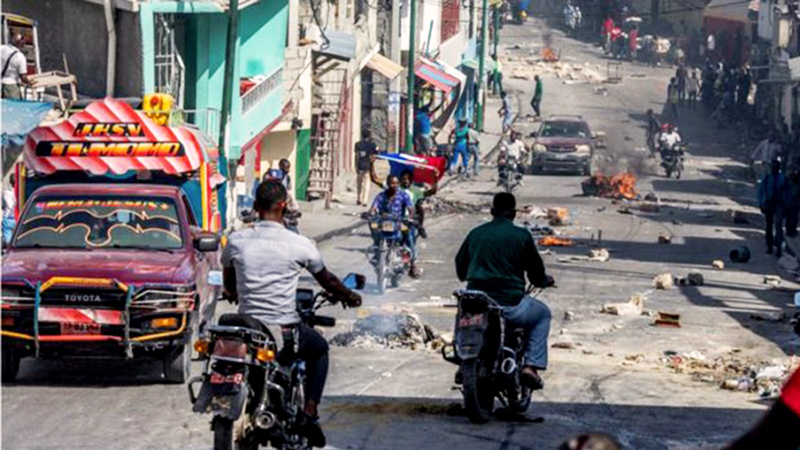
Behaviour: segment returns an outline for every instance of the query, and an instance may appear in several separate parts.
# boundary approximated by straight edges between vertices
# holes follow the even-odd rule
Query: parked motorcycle
[[[367,217],[372,235],[377,237],[377,245],[374,249],[371,260],[376,271],[378,289],[381,294],[385,292],[387,284],[394,288],[398,287],[404,273],[409,271],[411,263],[411,250],[406,243],[404,235],[413,232],[414,223],[408,220],[400,219],[388,214],[381,215],[371,215]]]
[[[677,143],[671,148],[666,148],[662,147],[661,152],[661,165],[665,170],[667,178],[670,178],[673,173],[675,173],[677,179],[680,179],[684,166],[684,154],[686,145],[682,143]]]
[[[194,345],[204,365],[202,374],[191,379],[187,385],[194,413],[213,413],[211,424],[214,434],[214,450],[256,450],[261,445],[287,450],[305,450],[309,448],[301,430],[305,400],[305,362],[295,357],[284,366],[277,362],[278,349],[275,338],[267,327],[251,316],[238,314],[223,314],[216,325],[209,327]],[[316,315],[316,311],[325,304],[333,305],[340,301],[327,291],[314,292],[310,289],[297,289],[297,306],[302,322],[310,326],[316,325],[330,327],[335,325],[335,318]],[[362,275],[350,274],[341,281],[350,289],[363,289],[365,279]],[[195,392],[195,384],[201,384],[199,392]]]
[[[471,423],[487,423],[494,408],[494,398],[499,399],[502,404],[512,412],[523,413],[528,410],[531,400],[531,390],[521,384],[520,376],[526,342],[524,329],[509,328],[503,316],[503,308],[484,292],[471,290],[458,290],[454,292],[458,304],[458,311],[455,324],[454,343],[443,347],[442,354],[444,359],[461,367],[456,375],[456,383],[461,384],[465,410]]]

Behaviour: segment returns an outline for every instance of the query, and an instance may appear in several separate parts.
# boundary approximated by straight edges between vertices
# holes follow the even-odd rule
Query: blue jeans
[[[525,364],[543,370],[547,368],[548,358],[548,346],[547,341],[550,329],[551,313],[547,305],[533,297],[526,295],[517,306],[503,308],[503,314],[509,326],[527,329],[527,343],[525,347]]]
[[[2,222],[3,244],[9,244],[12,238],[14,229],[16,224],[16,219],[12,216],[7,216],[2,218]]]
[[[467,147],[466,143],[461,142],[461,143],[456,142],[454,149],[453,158],[450,163],[450,170],[454,170],[459,158],[459,154],[461,156],[462,164],[465,173],[467,172],[469,156]]]

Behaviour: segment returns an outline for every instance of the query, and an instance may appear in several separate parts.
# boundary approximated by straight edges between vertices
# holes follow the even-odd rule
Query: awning
[[[39,174],[49,174],[59,171],[83,171],[98,175],[111,173],[120,175],[132,170],[137,171],[143,170],[160,171],[171,174],[196,171],[204,160],[215,159],[217,155],[216,148],[207,148],[200,132],[188,127],[169,127],[156,124],[142,112],[135,110],[128,104],[112,98],[107,98],[90,104],[86,109],[55,125],[36,128],[29,134],[23,150],[25,165]]]
[[[478,58],[475,58],[470,60],[462,62],[462,66],[469,68],[476,71],[479,69],[480,62]],[[490,58],[486,58],[484,62],[484,70],[489,71],[494,71],[496,65],[494,60]]]
[[[19,101],[4,99],[0,99],[2,122],[2,145],[5,146],[9,143],[18,146],[23,145],[28,134],[39,125],[51,109],[53,105],[49,103]]]
[[[452,91],[460,83],[459,79],[447,73],[447,69],[440,64],[429,60],[425,58],[420,58],[415,65],[415,72],[416,76],[424,80],[446,94]]]
[[[324,30],[324,35],[327,39],[328,42],[325,46],[325,39],[321,36],[318,42],[321,42],[318,53],[338,58],[347,60],[355,58],[356,54],[356,40],[354,36],[344,32],[332,30]]]
[[[752,22],[749,16],[750,6],[750,2],[739,0],[711,0],[706,6],[703,12],[703,18],[707,17],[731,21],[747,23]]]
[[[401,74],[404,68],[400,65],[378,53],[374,53],[366,64],[366,66],[382,75],[388,79],[392,80]]]

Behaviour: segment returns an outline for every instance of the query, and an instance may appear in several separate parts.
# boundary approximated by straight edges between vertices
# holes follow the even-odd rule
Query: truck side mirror
[[[194,238],[194,245],[197,250],[201,252],[213,252],[219,250],[219,239],[217,235],[212,233],[203,233]]]

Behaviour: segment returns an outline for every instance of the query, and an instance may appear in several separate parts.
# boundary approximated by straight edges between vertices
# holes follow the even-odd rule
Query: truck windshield
[[[106,248],[135,249],[178,249],[183,247],[183,236],[175,202],[168,198],[150,198],[131,196],[44,196],[37,198],[20,220],[13,246],[17,248],[74,248],[83,249]]]
[[[590,131],[585,123],[572,121],[551,121],[543,124],[540,136],[545,137],[558,137],[581,138],[588,139],[590,136]]]

